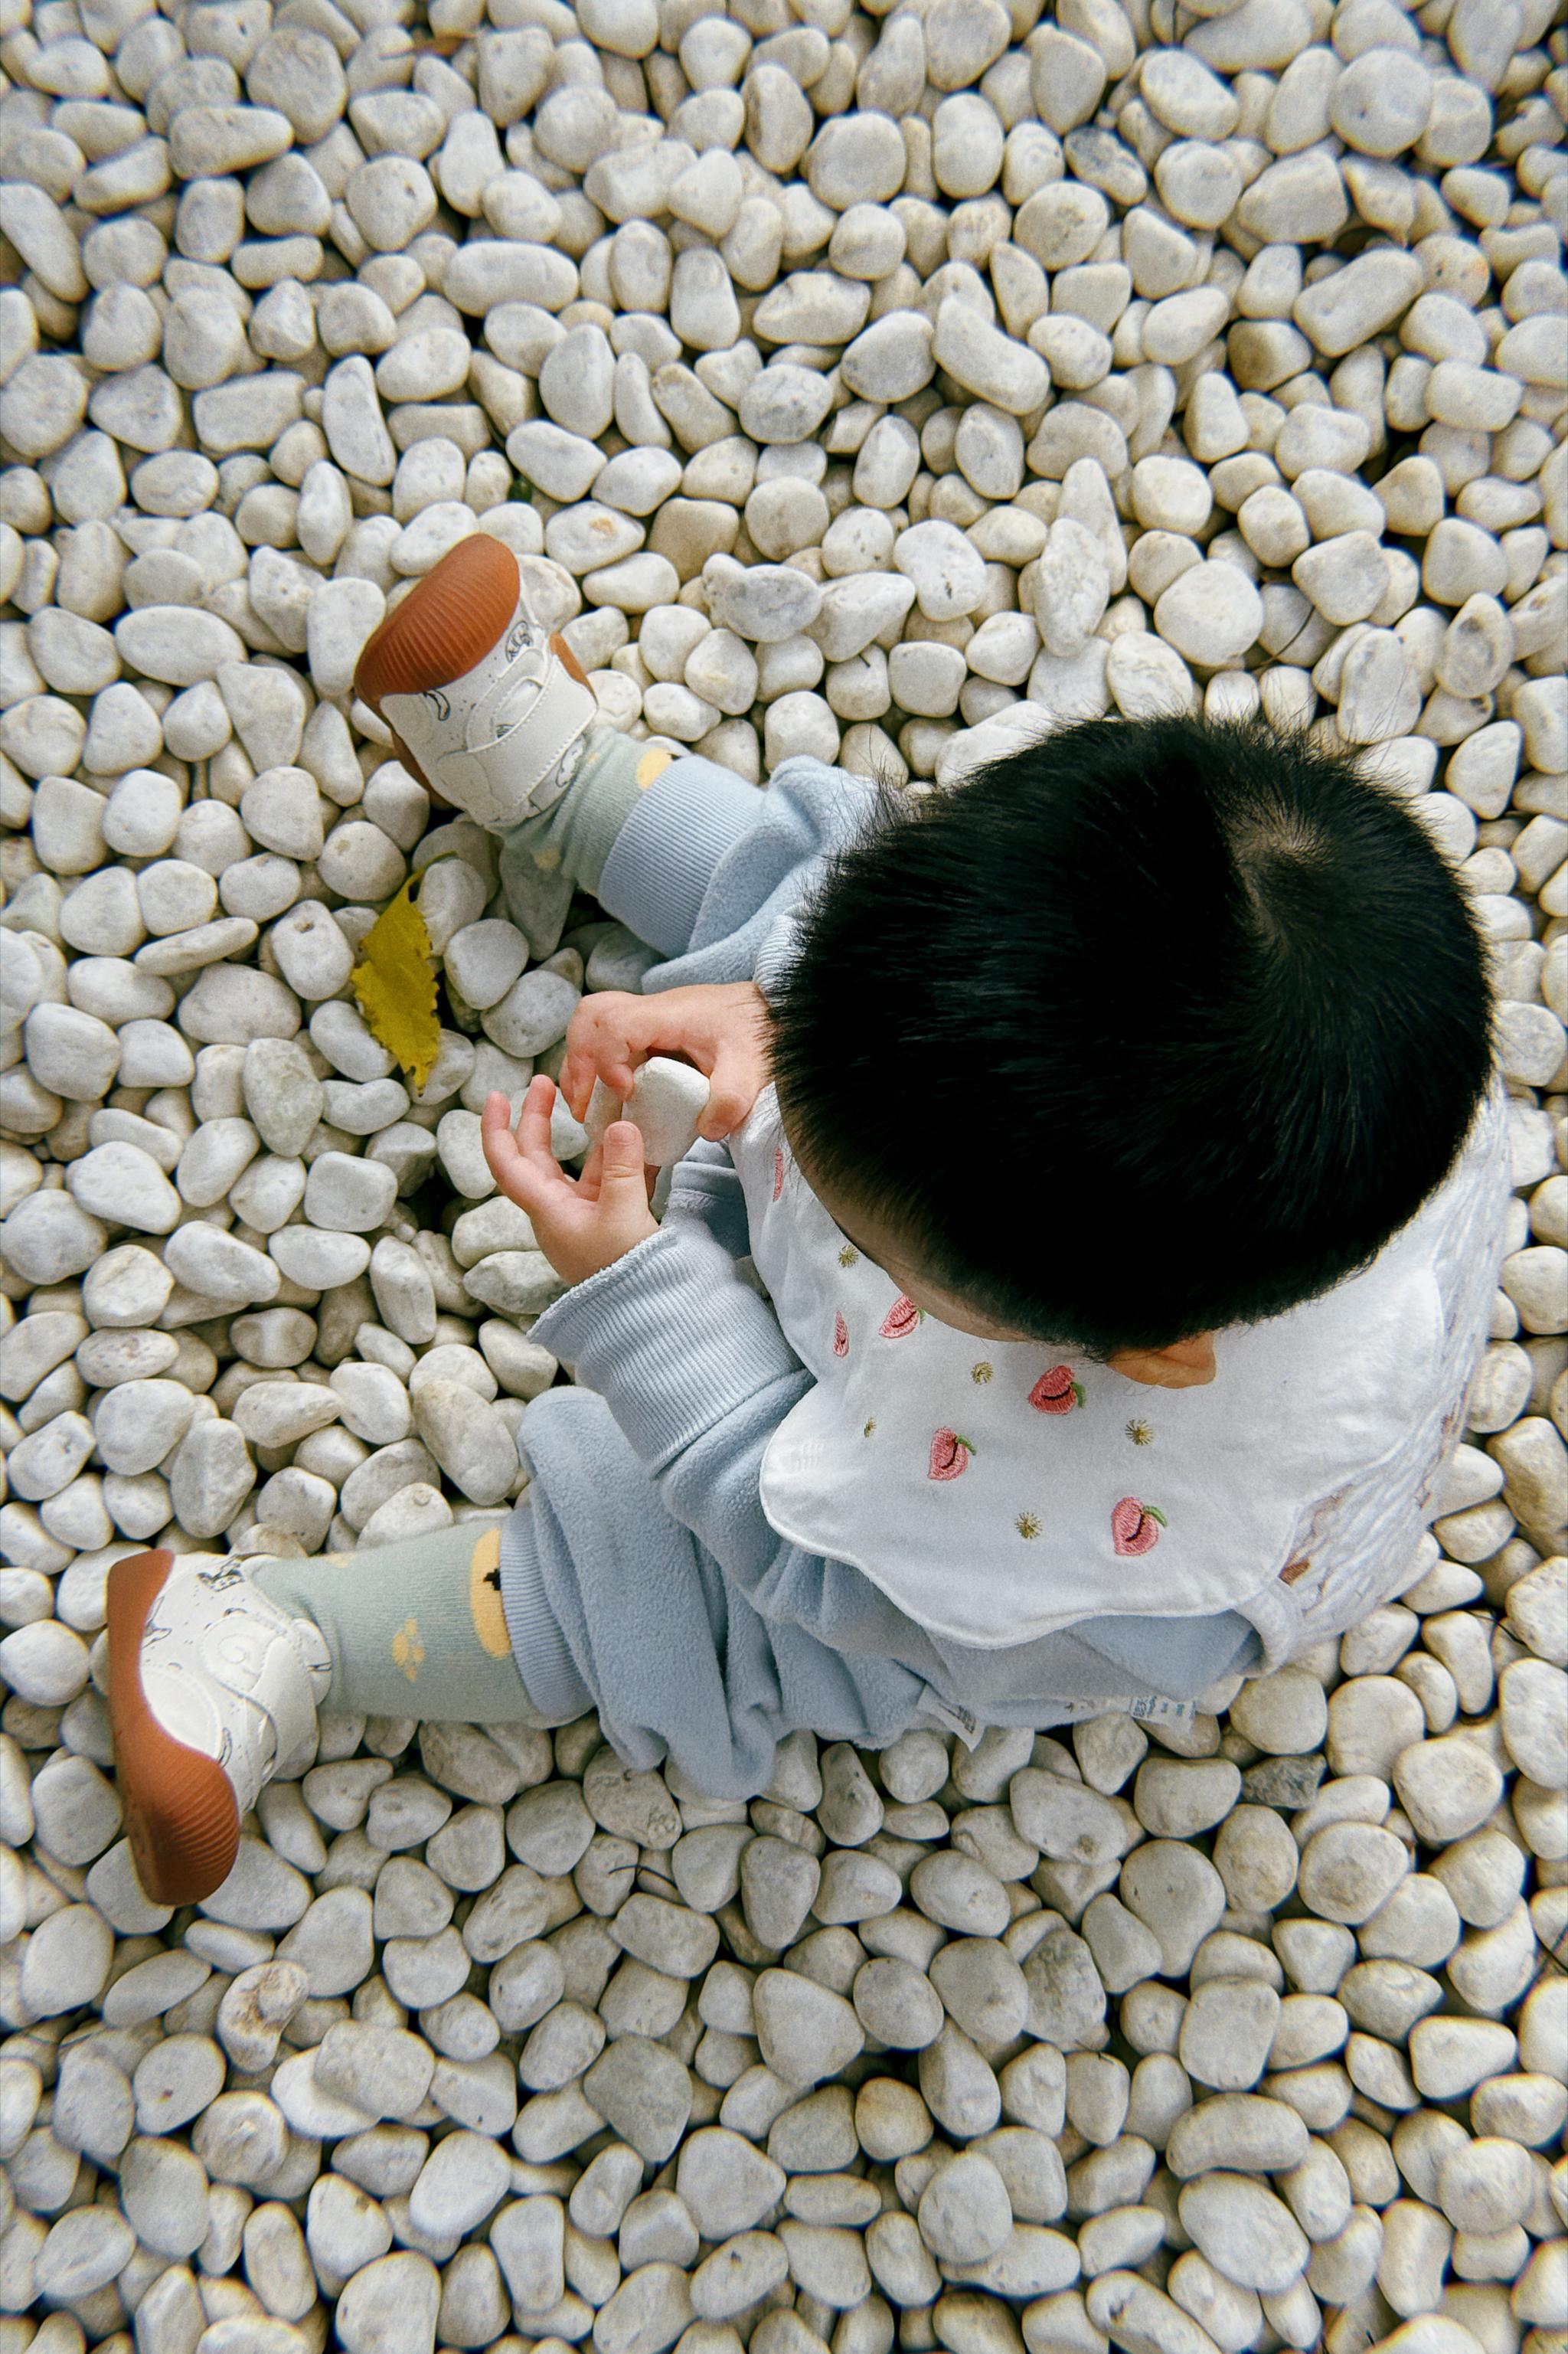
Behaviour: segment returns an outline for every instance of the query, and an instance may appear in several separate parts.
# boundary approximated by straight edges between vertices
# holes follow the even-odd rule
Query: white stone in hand
[[[637,1071],[631,1091],[622,1102],[600,1080],[596,1081],[584,1122],[590,1142],[599,1141],[613,1120],[623,1118],[633,1122],[642,1133],[646,1165],[660,1169],[679,1161],[691,1150],[710,1094],[706,1076],[693,1066],[673,1058],[655,1055],[649,1058]]]

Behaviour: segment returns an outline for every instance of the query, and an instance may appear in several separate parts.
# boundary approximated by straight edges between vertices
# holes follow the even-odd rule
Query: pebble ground
[[[889,12],[841,0],[0,0],[0,1205],[5,1216],[0,1774],[0,2347],[5,2354],[399,2354],[592,2346],[601,2354],[1561,2354],[1568,2316],[1563,2134],[1568,2053],[1568,1063],[1566,43],[1549,0],[906,0]],[[1171,1732],[1118,1718],[965,1748],[921,1731],[877,1755],[795,1736],[749,1807],[619,1767],[592,1720],[546,1734],[328,1718],[313,1769],[264,1793],[229,1882],[196,1912],[149,1905],[122,1841],[98,1659],[106,1567],[134,1546],[313,1554],[497,1512],[517,1493],[516,1420],[559,1368],[527,1333],[556,1280],[478,1150],[482,1096],[554,1067],[581,990],[636,986],[652,953],[544,875],[509,913],[485,838],[433,812],[351,690],[356,651],[398,595],[470,530],[503,538],[620,727],[701,749],[752,779],[799,750],[926,789],[1039,723],[1101,711],[1258,710],[1359,748],[1433,827],[1494,944],[1517,1193],[1489,1346],[1420,1583],[1359,1628]],[[417,1097],[354,1010],[347,972],[374,916],[415,870],[443,973],[443,1051]]]

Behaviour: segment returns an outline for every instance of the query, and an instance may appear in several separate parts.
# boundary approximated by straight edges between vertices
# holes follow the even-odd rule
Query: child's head
[[[1486,1089],[1491,1060],[1491,1004],[1483,945],[1457,880],[1399,795],[1360,776],[1353,760],[1266,726],[1171,719],[1082,724],[989,766],[962,785],[910,801],[885,794],[880,824],[838,857],[806,913],[802,950],[772,1005],[771,1052],[783,1119],[801,1165],[840,1223],[903,1280],[907,1269],[997,1330],[1106,1357],[1284,1312],[1365,1265],[1443,1179]]]

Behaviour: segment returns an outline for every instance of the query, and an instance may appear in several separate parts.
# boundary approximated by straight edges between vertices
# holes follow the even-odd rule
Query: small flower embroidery
[[[1070,1367],[1059,1363],[1042,1373],[1029,1394],[1028,1403],[1039,1412],[1056,1415],[1067,1414],[1083,1405],[1085,1394],[1082,1385],[1075,1379]]]
[[[1025,1511],[1017,1516],[1015,1523],[1017,1532],[1024,1540],[1032,1540],[1040,1536],[1042,1524],[1035,1513]]]
[[[1137,1446],[1147,1446],[1152,1442],[1154,1436],[1152,1426],[1145,1420],[1134,1418],[1125,1426],[1125,1436]]]
[[[924,1313],[907,1295],[901,1294],[895,1302],[878,1329],[880,1337],[894,1339],[906,1337],[914,1332],[923,1319]]]
[[[980,1384],[990,1383],[993,1376],[993,1367],[990,1362],[981,1360],[976,1363],[971,1368],[971,1380]]]
[[[927,1475],[930,1479],[946,1481],[958,1478],[967,1468],[974,1450],[970,1442],[951,1429],[944,1426],[935,1433],[931,1443]]]
[[[777,1203],[781,1196],[785,1172],[782,1147],[776,1147],[774,1158],[774,1172],[772,1193],[772,1200]]]
[[[858,1263],[859,1254],[852,1245],[845,1243],[838,1252],[838,1264],[846,1269]]]
[[[410,1682],[414,1681],[426,1657],[425,1648],[419,1638],[417,1619],[411,1616],[393,1636],[391,1649],[395,1662]]]
[[[1158,1541],[1160,1529],[1167,1525],[1165,1515],[1156,1507],[1146,1505],[1132,1496],[1118,1500],[1111,1512],[1111,1527],[1115,1552],[1120,1556],[1139,1555],[1151,1550]]]
[[[876,1427],[875,1418],[872,1417],[867,1419],[863,1427],[863,1437],[869,1437],[874,1434]]]
[[[850,1338],[848,1327],[842,1312],[835,1312],[833,1347],[834,1355],[841,1358],[848,1356],[850,1346]]]

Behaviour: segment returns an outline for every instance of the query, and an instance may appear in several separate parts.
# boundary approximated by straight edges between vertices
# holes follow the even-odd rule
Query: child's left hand
[[[568,1284],[577,1284],[609,1266],[660,1229],[650,1209],[641,1134],[630,1121],[614,1121],[586,1160],[581,1175],[574,1181],[564,1174],[550,1147],[550,1122],[556,1090],[550,1078],[539,1074],[530,1081],[514,1136],[510,1129],[508,1098],[499,1091],[489,1095],[482,1117],[482,1140],[487,1163],[502,1192],[527,1213],[539,1245],[557,1274]]]

